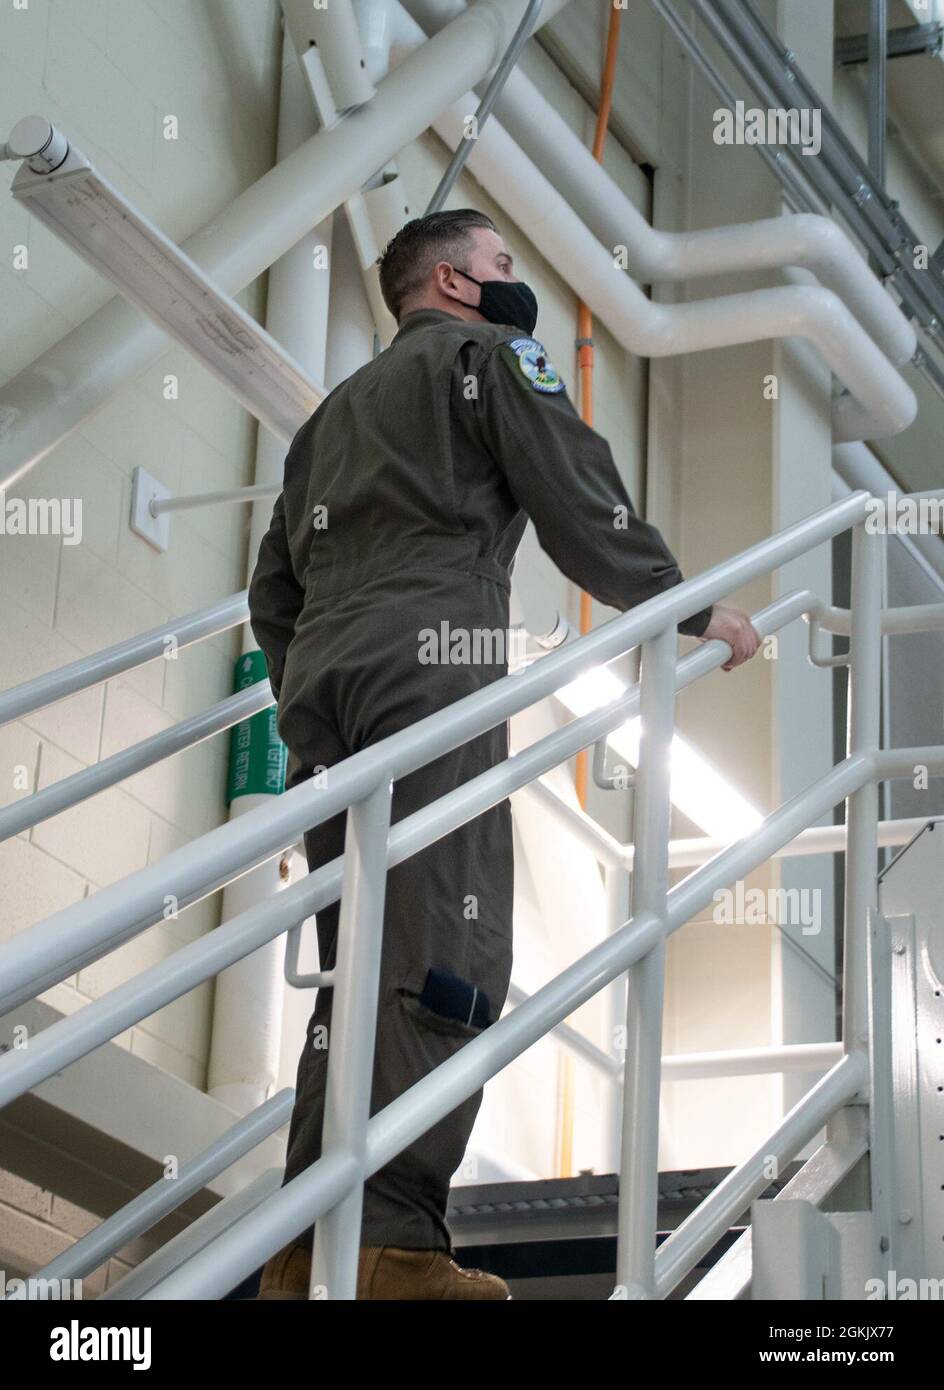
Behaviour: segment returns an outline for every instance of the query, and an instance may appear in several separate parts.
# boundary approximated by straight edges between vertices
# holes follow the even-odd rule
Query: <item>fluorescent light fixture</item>
[[[757,828],[763,820],[762,814],[705,759],[687,740],[676,734],[673,739],[671,755],[671,796],[673,804],[708,835],[726,842],[738,839]],[[608,668],[598,668],[586,673],[557,692],[557,697],[578,717],[612,703],[625,692],[626,687]],[[638,715],[616,729],[607,737],[607,745],[625,764],[638,767],[641,724]]]
[[[26,159],[13,180],[10,191],[23,205],[100,274],[111,280],[126,298],[196,356],[251,413],[287,443],[327,395],[324,387],[312,381],[302,368],[260,324],[229,296],[219,290],[191,258],[142,214],[42,117],[32,116],[18,122],[3,150],[6,159]]]

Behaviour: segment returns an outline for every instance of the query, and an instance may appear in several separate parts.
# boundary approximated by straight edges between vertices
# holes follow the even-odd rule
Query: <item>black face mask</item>
[[[527,284],[520,281],[510,282],[502,280],[480,281],[455,267],[458,273],[481,287],[480,303],[474,307],[491,323],[507,324],[520,329],[529,337],[533,335],[538,313],[536,296]]]

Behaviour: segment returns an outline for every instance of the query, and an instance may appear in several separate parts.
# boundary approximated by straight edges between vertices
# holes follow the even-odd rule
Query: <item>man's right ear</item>
[[[458,285],[454,267],[448,261],[441,261],[436,264],[435,272],[437,287],[442,294],[452,298],[461,299],[461,295]]]
[[[465,307],[471,309],[477,309],[479,304],[469,301],[466,297],[466,284],[475,283],[472,278],[447,262],[439,262],[436,268],[438,274],[444,269],[445,273],[439,281],[439,285],[442,293],[460,303]]]

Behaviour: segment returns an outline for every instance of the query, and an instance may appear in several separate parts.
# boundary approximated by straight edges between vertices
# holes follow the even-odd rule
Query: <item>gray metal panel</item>
[[[812,1301],[837,1298],[840,1284],[841,1254],[839,1233],[828,1218],[807,1200],[788,1200],[772,1202],[754,1202],[751,1213],[753,1257],[752,1299],[758,1301],[780,1301],[798,1299]]]
[[[921,746],[936,743],[941,738],[941,673],[944,668],[944,632],[928,632],[923,634],[888,637],[891,730],[890,747]],[[940,602],[940,592],[901,544],[893,540],[888,547],[889,606],[903,606]],[[931,777],[926,789],[916,788],[910,780],[898,779],[891,784],[890,817],[903,817],[944,814],[944,779]]]
[[[898,1225],[896,1273],[903,1278],[944,1277],[944,822],[931,822],[891,864],[880,881],[880,908],[891,920],[892,936],[895,1136],[898,1177]]]

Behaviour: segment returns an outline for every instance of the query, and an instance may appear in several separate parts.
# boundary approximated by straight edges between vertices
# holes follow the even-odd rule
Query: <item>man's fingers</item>
[[[751,659],[756,653],[760,644],[760,636],[746,617],[739,623],[729,643],[732,650],[732,656],[721,668],[726,671],[732,670]]]
[[[726,642],[730,649],[731,654],[722,666],[722,670],[729,671],[750,660],[759,649],[762,640],[747,614],[739,610],[723,608],[720,604],[717,610],[718,621],[714,635]]]

